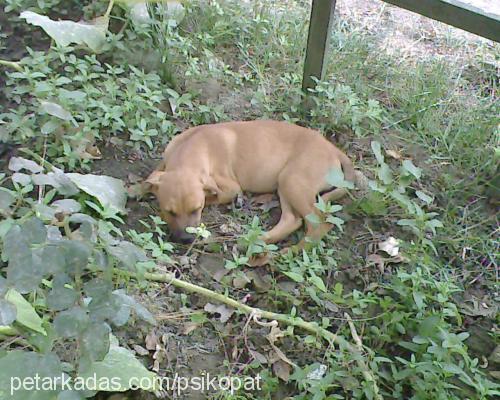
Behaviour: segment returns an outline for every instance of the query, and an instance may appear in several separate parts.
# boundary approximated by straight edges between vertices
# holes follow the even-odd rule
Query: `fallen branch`
[[[19,63],[11,61],[0,59],[0,65],[1,65],[15,69],[20,72],[24,71],[23,70]]]
[[[362,342],[356,330],[355,326],[351,317],[348,313],[344,313],[344,316],[346,319],[350,328],[351,334],[355,343],[357,350],[361,355],[364,351]],[[374,394],[376,399],[382,399],[381,395],[379,394],[379,390],[374,377],[367,365],[362,360],[362,365],[359,366],[363,369],[362,373],[366,381],[373,382]]]
[[[356,333],[357,341],[355,337],[356,346],[354,346],[341,337],[323,328],[314,322],[307,322],[300,318],[268,311],[246,305],[239,302],[229,297],[205,288],[176,278],[173,274],[167,273],[146,273],[140,276],[149,281],[168,283],[176,287],[198,294],[236,309],[250,315],[255,319],[263,318],[284,323],[284,324],[296,327],[320,337],[327,341],[332,346],[337,345],[352,353],[360,354],[356,359],[365,379],[373,385],[374,398],[378,400],[382,400],[377,383],[374,376],[362,358],[362,352],[363,348],[359,346],[360,340]],[[115,274],[135,279],[140,279],[137,274],[119,269],[114,269]],[[348,321],[350,326],[353,325],[349,315]]]
[[[14,328],[10,326],[2,326],[4,325],[0,326],[0,335],[5,336],[14,336],[18,334],[18,331]]]

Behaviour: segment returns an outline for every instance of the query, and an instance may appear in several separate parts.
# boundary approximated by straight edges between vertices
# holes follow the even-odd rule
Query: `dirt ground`
[[[188,322],[189,310],[172,288],[158,285],[150,285],[146,291],[138,294],[159,318],[159,326],[149,331],[139,329],[134,332],[122,332],[123,338],[132,347],[145,342],[157,350],[147,363],[149,367],[162,363],[162,369],[186,376],[191,375],[196,376],[205,371],[215,374],[225,372],[224,362],[232,351],[231,344],[224,341],[219,333],[230,334],[231,325],[216,322],[195,331],[190,335],[179,336],[178,332],[189,328]],[[466,65],[467,59],[475,53],[475,44],[490,43],[482,38],[376,0],[338,0],[337,5],[337,17],[357,26],[362,30],[377,31],[377,44],[379,51],[388,53],[399,52],[405,60],[444,57]],[[104,159],[92,163],[92,173],[111,175],[121,179],[131,186],[151,172],[158,161],[162,149],[158,149],[153,156],[135,151],[128,147],[107,143],[101,150]],[[189,274],[195,277],[198,285],[210,287],[215,290],[224,291],[219,283],[224,277],[224,259],[220,256],[180,247],[175,265],[179,276]],[[227,238],[235,237],[241,228],[239,221],[228,215],[226,207],[213,207],[206,211],[207,228],[219,232],[213,243],[222,243]],[[155,213],[154,204],[151,197],[147,196],[141,199],[130,199],[127,205],[128,209],[127,225],[129,229],[144,230],[139,220],[147,220],[148,216]],[[254,273],[254,285],[257,291],[265,291],[270,279],[275,279],[273,271],[256,271]],[[245,213],[256,214],[262,211],[249,197],[242,197],[236,206]],[[469,1],[492,12],[500,13],[500,2],[484,0]],[[347,267],[336,279],[348,285],[354,285],[359,276],[353,278]],[[205,301],[190,295],[189,309],[204,308]],[[285,350],[296,359],[303,349],[295,343]],[[279,210],[273,206],[266,221],[271,226],[279,216]],[[360,232],[346,232],[345,236],[365,245],[364,238],[355,236]],[[256,342],[262,336],[257,327],[247,334]],[[353,148],[361,153],[368,147],[368,143],[353,143]],[[230,93],[224,93],[222,88],[217,88],[217,95],[232,102]],[[182,397],[186,399],[202,399],[206,397],[200,393],[193,393]],[[283,385],[281,393],[275,394],[277,399],[286,397],[287,387]],[[257,301],[254,305],[264,308],[271,305]],[[293,294],[294,287],[284,287],[285,291]],[[250,294],[241,288],[240,298]],[[499,60],[485,60],[499,66]],[[260,346],[266,346],[264,338]],[[466,42],[469,46],[460,46]]]
[[[397,51],[404,59],[434,57],[445,57],[462,62],[471,51],[470,44],[489,43],[492,42],[481,37],[395,6],[390,5],[379,0],[339,0],[336,7],[336,11],[340,17],[353,21],[358,24],[360,30],[366,30],[377,33],[378,44],[381,51],[385,51],[390,54]],[[464,0],[466,2],[500,16],[500,2],[493,0]],[[467,42],[468,46],[460,46],[460,42]]]

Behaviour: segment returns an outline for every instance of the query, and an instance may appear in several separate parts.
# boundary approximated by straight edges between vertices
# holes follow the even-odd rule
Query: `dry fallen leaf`
[[[249,267],[258,267],[263,266],[269,264],[272,260],[272,256],[268,253],[264,253],[252,256],[248,262]]]
[[[227,322],[234,312],[234,309],[229,308],[222,304],[217,306],[210,303],[207,303],[204,308],[205,311],[212,314],[218,314],[220,315],[219,320],[223,323]]]
[[[262,270],[253,269],[255,270],[250,270],[246,273],[246,277],[252,281],[255,288],[257,292],[261,293],[266,292],[270,290],[272,286],[272,280],[269,274],[266,273]]]
[[[158,336],[153,332],[149,332],[151,333],[148,333],[145,339],[145,341],[146,349],[151,350],[156,350],[158,343]]]
[[[137,354],[141,356],[145,356],[149,354],[149,351],[147,350],[143,347],[139,345],[135,344],[132,347]]]
[[[269,211],[270,209],[278,207],[280,204],[278,200],[276,200],[274,195],[272,194],[261,194],[263,195],[259,195],[252,198],[251,203],[260,207],[257,207],[265,212]]]
[[[251,281],[250,279],[243,275],[238,275],[240,276],[236,276],[233,280],[233,287],[240,289],[241,289],[247,286]]]
[[[382,274],[384,271],[385,261],[383,257],[377,254],[370,254],[366,259],[367,266],[368,265],[375,265]]]
[[[250,348],[249,352],[251,356],[261,364],[266,364],[268,363],[268,359],[262,354],[254,350],[251,350]]]
[[[276,341],[281,338],[286,334],[280,329],[278,325],[274,324],[275,325],[271,325],[271,329],[269,333],[266,337],[275,353],[278,358],[285,363],[290,365],[296,367],[296,364],[291,361],[275,344]]]
[[[387,155],[397,160],[399,160],[403,157],[402,156],[398,151],[394,150],[386,150]]]
[[[398,255],[399,251],[399,241],[395,238],[391,236],[386,240],[382,242],[379,242],[378,245],[379,249],[385,252],[391,256],[393,257]]]
[[[187,322],[183,324],[180,330],[180,334],[183,335],[188,335],[195,330],[200,327],[200,324],[193,322]]]
[[[127,176],[128,181],[131,183],[137,183],[143,181],[144,179],[138,175],[133,173],[129,173]]]
[[[291,366],[282,360],[278,360],[272,366],[274,374],[279,378],[285,382],[288,382],[291,370]]]
[[[255,196],[254,196],[251,201],[254,204],[262,205],[263,204],[271,202],[274,198],[274,195],[272,194],[263,194]]]

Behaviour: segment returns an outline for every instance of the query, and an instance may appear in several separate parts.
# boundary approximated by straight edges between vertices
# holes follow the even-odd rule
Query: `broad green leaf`
[[[32,245],[41,244],[45,242],[47,237],[47,230],[45,226],[41,220],[35,217],[32,217],[21,225],[22,235],[23,233],[24,238],[28,243]]]
[[[0,297],[3,297],[7,291],[8,290],[7,281],[5,278],[0,275]]]
[[[319,289],[323,292],[326,293],[327,291],[326,287],[322,279],[316,275],[315,275],[311,273],[311,275],[308,279],[308,281],[312,283]]]
[[[58,245],[46,245],[42,251],[41,258],[39,266],[44,275],[46,276],[51,274],[57,276],[65,271],[67,266],[64,248]]]
[[[439,325],[441,321],[441,316],[437,315],[430,315],[420,322],[418,327],[418,331],[419,335],[425,338],[431,338],[435,337],[438,333],[440,328]]]
[[[381,144],[377,141],[372,141],[371,144],[371,148],[379,164],[383,164],[384,162],[384,157],[382,154],[381,148]]]
[[[51,207],[53,207],[57,213],[71,214],[79,212],[81,209],[81,204],[76,201],[72,199],[60,199],[62,200],[57,200],[51,203]]]
[[[5,298],[6,300],[11,303],[15,306],[17,312],[16,321],[20,324],[30,329],[40,333],[46,335],[46,331],[42,326],[42,319],[38,315],[32,305],[18,292],[14,289],[11,289],[6,293]]]
[[[397,224],[401,226],[407,226],[416,227],[416,221],[412,219],[401,219],[397,221]]]
[[[110,297],[113,286],[110,280],[98,277],[88,281],[84,285],[83,290],[86,296],[94,298]]]
[[[118,212],[122,213],[126,212],[125,208],[127,197],[124,183],[119,179],[108,176],[88,174],[70,173],[66,174],[76,186],[88,194],[97,198],[102,206],[111,208]]]
[[[373,181],[371,179],[368,183],[368,187],[373,191],[379,192],[380,193],[384,193],[386,192],[386,188],[382,186],[379,185],[377,181]]]
[[[322,222],[320,218],[317,214],[311,213],[306,216],[307,221],[311,222],[313,224],[321,224],[321,222]]]
[[[23,169],[25,169],[33,173],[38,173],[43,171],[43,168],[35,162],[21,157],[12,157],[11,159],[10,157],[8,168],[12,171],[17,172]]]
[[[415,291],[413,293],[413,298],[417,307],[417,308],[422,309],[425,307],[425,294]]]
[[[113,314],[109,316],[109,320],[111,321],[113,325],[118,326],[122,326],[126,324],[129,320],[131,315],[131,306],[122,300],[118,295],[113,293],[110,298],[111,302],[110,301],[111,306],[114,310]]]
[[[421,175],[421,169],[415,166],[411,160],[404,160],[402,164],[402,169],[407,172],[414,176],[416,179],[420,179]]]
[[[47,185],[52,186],[57,189],[60,194],[66,196],[71,196],[77,194],[79,190],[67,175],[62,172],[50,172],[47,174],[41,174],[33,175],[32,179],[35,185]]]
[[[16,258],[10,258],[7,269],[7,278],[9,285],[13,287],[21,293],[28,293],[36,289],[41,282],[43,277],[38,268],[38,266],[34,261],[33,253],[28,249],[26,252],[17,254]]]
[[[83,308],[77,306],[68,310],[60,312],[56,316],[54,320],[53,325],[58,335],[65,338],[77,337],[79,335],[86,329],[89,323],[89,317],[87,313]]]
[[[44,112],[48,114],[56,117],[62,120],[69,121],[71,121],[73,118],[70,112],[65,109],[60,105],[56,103],[45,101],[41,101],[40,109]]]
[[[73,43],[86,45],[95,52],[99,51],[106,42],[106,33],[108,28],[109,20],[107,17],[99,17],[93,23],[77,22],[66,20],[54,21],[47,17],[30,11],[24,11],[20,14],[20,18],[25,18],[27,23],[39,26],[59,45],[65,47]]]
[[[455,364],[447,363],[442,363],[441,365],[444,371],[453,374],[460,375],[465,374],[464,370],[462,368]]]
[[[101,322],[92,322],[81,335],[79,341],[82,347],[83,352],[93,361],[102,361],[110,349],[110,336],[111,330],[108,324]]]
[[[304,278],[302,274],[291,271],[283,271],[283,274],[287,276],[291,279],[296,282],[301,283],[304,281]]]
[[[15,172],[11,177],[12,182],[16,183],[22,186],[26,186],[30,184],[31,183],[31,179],[30,175],[18,172]]]
[[[334,187],[341,188],[345,188],[352,189],[355,187],[354,186],[353,182],[352,182],[345,180],[344,174],[341,168],[331,168],[326,177],[326,180],[328,184]]]
[[[379,192],[369,192],[367,196],[359,201],[359,205],[362,210],[368,215],[387,215],[387,205],[383,195]]]
[[[21,254],[24,254],[30,251],[29,245],[19,225],[13,225],[7,232],[4,238],[3,244],[2,255],[2,260],[7,261],[15,258]]]
[[[86,398],[83,393],[78,392],[80,391],[70,389],[62,391],[58,395],[57,400],[85,400]]]
[[[124,293],[125,292],[121,289],[113,291],[113,294],[119,297],[123,304],[124,304],[135,311],[136,315],[141,319],[153,325],[156,325],[156,321],[153,315],[142,305],[138,302],[132,297]]]
[[[415,206],[414,204],[405,194],[401,193],[397,190],[393,190],[390,194],[392,198],[399,202],[406,207],[409,213],[414,214],[415,212]]]
[[[12,227],[14,224],[14,220],[10,218],[0,221],[0,239],[2,239],[3,240],[7,233]]]
[[[63,372],[61,363],[55,354],[51,353],[45,354],[40,354],[33,352],[16,350],[7,352],[7,354],[0,358],[0,399],[27,400],[53,400],[57,395],[58,390],[33,390],[33,387],[23,387],[19,384],[29,378],[34,382],[34,377],[38,377],[39,381],[50,380],[54,383],[56,378],[60,381],[61,377],[66,375]],[[12,397],[10,391],[14,388],[18,389]]]
[[[139,262],[147,261],[147,257],[144,251],[140,248],[132,243],[125,241],[120,241],[117,245],[113,246],[109,246],[107,249],[108,253],[115,257],[120,261],[127,267],[131,269]]]
[[[16,308],[13,304],[6,300],[0,298],[0,326],[7,326],[11,324],[15,321],[16,317]]]
[[[61,311],[69,308],[74,306],[78,298],[78,293],[72,288],[66,286],[66,283],[69,283],[71,279],[68,275],[62,273],[57,275],[56,275],[53,281],[51,290],[47,296],[47,306],[52,310],[57,311]]]
[[[419,198],[424,202],[427,204],[431,204],[434,198],[421,191],[417,190],[415,193],[417,196]]]
[[[433,219],[425,222],[425,227],[430,230],[435,234],[436,234],[436,228],[441,228],[444,226],[442,222],[436,219]]]
[[[15,196],[9,191],[3,188],[0,188],[0,211],[4,212],[8,212],[9,206],[13,204],[15,200]]]
[[[89,258],[91,254],[91,250],[87,244],[81,241],[75,240],[66,240],[59,245],[64,249],[65,257],[65,264],[67,267],[69,273],[81,273],[88,263]]]
[[[392,173],[390,168],[389,167],[386,163],[381,163],[381,164],[378,170],[378,175],[379,179],[381,179],[384,184],[387,185],[391,184],[393,181]]]
[[[47,135],[48,135],[53,132],[61,126],[61,122],[57,120],[52,119],[42,125],[41,130],[42,134]]]
[[[330,215],[326,218],[326,222],[330,223],[336,226],[337,226],[338,229],[342,230],[343,228],[344,220],[343,220],[340,218]]]
[[[19,225],[13,225],[6,234],[4,238],[3,249],[1,256],[4,261],[9,261],[7,268],[7,279],[10,286],[12,286],[22,293],[27,293],[36,289],[42,278],[42,274],[37,264],[27,239],[32,239],[23,231]]]
[[[59,95],[60,99],[65,100],[72,100],[78,102],[83,101],[87,95],[85,92],[76,90],[74,91],[70,91],[60,88],[59,91]]]
[[[87,379],[95,377],[98,381],[105,380],[118,382],[119,386],[115,390],[121,392],[131,389],[129,383],[135,383],[140,386],[138,388],[148,391],[152,391],[156,388],[155,383],[158,376],[154,373],[149,371],[137,360],[132,352],[124,348],[119,346],[118,341],[114,336],[110,334],[110,346],[109,351],[102,361],[94,361],[87,370],[79,372],[78,376],[82,379]]]

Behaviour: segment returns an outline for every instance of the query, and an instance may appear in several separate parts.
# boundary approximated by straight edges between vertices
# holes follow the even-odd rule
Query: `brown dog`
[[[204,205],[229,203],[242,191],[262,193],[278,192],[282,212],[280,222],[262,237],[268,243],[278,242],[299,228],[304,219],[307,227],[306,236],[318,240],[331,229],[330,223],[314,224],[304,218],[310,214],[319,212],[314,205],[319,192],[325,201],[338,199],[346,193],[346,189],[338,188],[334,189],[324,180],[332,168],[342,168],[346,179],[354,183],[355,176],[352,164],[348,157],[319,133],[310,129],[284,122],[259,120],[244,122],[231,122],[200,126],[189,129],[174,138],[166,148],[161,164],[147,179],[158,199],[162,218],[168,223],[174,241],[189,243],[194,240],[194,236],[186,232],[186,227],[199,225]]]

